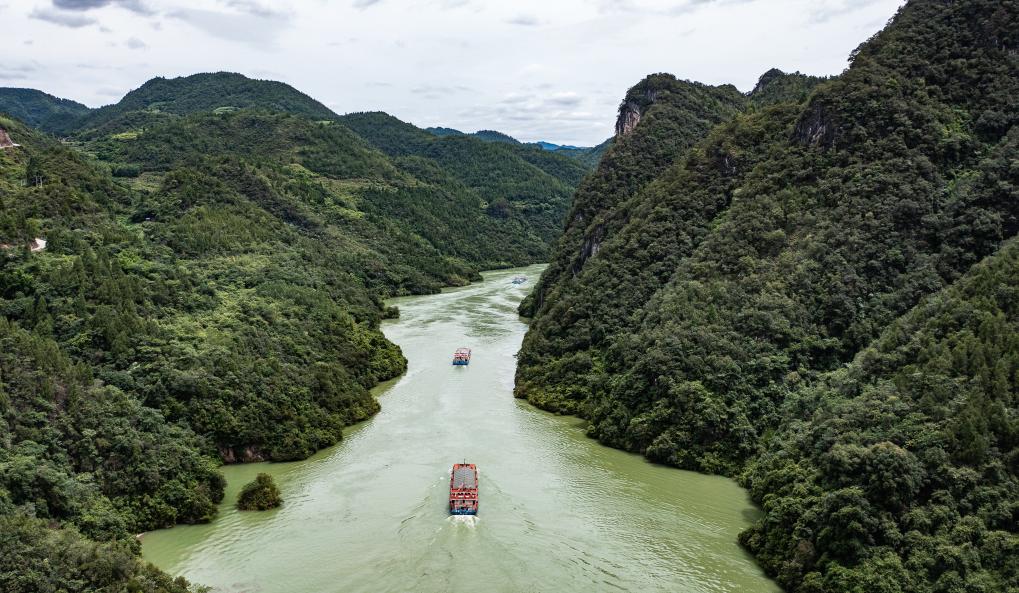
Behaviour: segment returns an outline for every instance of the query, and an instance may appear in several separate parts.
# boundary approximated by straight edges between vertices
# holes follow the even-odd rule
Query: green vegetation
[[[777,69],[771,69],[760,77],[758,83],[749,95],[754,106],[761,107],[790,102],[804,102],[815,88],[826,79],[805,75],[798,72],[791,74],[787,74]]]
[[[1019,584],[1019,537],[1015,534],[1019,509],[1019,420],[1016,416],[1019,368],[1019,244],[1013,240],[947,289],[934,295],[884,330],[848,367],[832,372],[790,394],[783,406],[784,420],[764,453],[751,465],[745,479],[766,512],[766,518],[741,536],[741,540],[789,589],[832,591],[1007,591]]]
[[[67,99],[62,99],[34,89],[16,88],[0,88],[0,112],[32,126],[50,132],[59,134],[69,132],[82,117],[92,111],[87,106]]]
[[[281,505],[283,501],[278,488],[273,480],[272,476],[266,473],[259,473],[255,480],[245,485],[238,495],[236,507],[240,510],[256,510],[260,511],[275,508]]]
[[[538,405],[590,418],[590,434],[605,443],[643,453],[654,461],[742,478],[767,514],[742,540],[786,589],[801,592],[882,591],[1000,591],[1018,588],[1017,422],[1015,277],[1019,277],[1014,245],[1003,242],[1019,233],[1019,137],[1015,129],[1019,72],[1011,48],[1019,45],[1019,7],[986,1],[948,3],[920,0],[908,3],[888,28],[855,51],[848,72],[827,82],[769,72],[744,103],[702,97],[695,105],[669,104],[684,85],[657,74],[631,90],[620,109],[620,134],[597,170],[579,189],[558,254],[522,311],[535,317],[519,357],[517,393]],[[704,106],[715,106],[716,122],[705,122]]]
[[[113,593],[185,593],[202,590],[193,588],[182,577],[172,578],[155,567],[137,559],[137,544],[127,541],[96,542],[83,538],[74,528],[52,529],[44,521],[21,516],[0,514],[0,582],[0,589],[6,593],[58,593],[88,591],[99,591]]]
[[[471,135],[486,142],[498,142],[512,144],[520,144],[520,142],[514,138],[506,134],[493,130],[479,130]]]
[[[331,120],[337,117],[335,113],[316,100],[284,83],[273,81],[251,79],[239,74],[226,72],[204,73],[170,79],[159,77],[150,80],[140,87],[130,92],[118,103],[95,110],[77,124],[76,130],[98,128],[125,115],[135,113],[185,115],[204,112],[228,112],[232,109],[255,109],[299,115],[315,120]]]
[[[465,135],[465,133],[461,131],[452,128],[442,127],[429,127],[424,130],[437,136],[458,136]]]
[[[627,215],[624,205],[627,199],[658,175],[681,154],[716,125],[733,117],[746,106],[746,99],[733,87],[714,87],[678,80],[668,74],[655,74],[629,90],[620,109],[619,126],[626,121],[651,121],[654,125],[637,125],[628,133],[618,135],[604,155],[596,171],[580,184],[567,219],[565,232],[558,251],[534,293],[524,301],[520,310],[526,315],[533,315],[543,304],[547,292],[558,289],[559,284],[579,272],[586,260],[599,249],[603,237],[623,223]],[[576,315],[585,315],[584,310],[578,310]],[[589,297],[594,300],[598,295],[591,293]]]
[[[515,222],[532,231],[536,246],[548,253],[558,238],[573,190],[589,170],[586,166],[572,159],[543,150],[536,146],[504,141],[490,141],[494,131],[481,139],[476,135],[448,134],[439,136],[415,127],[385,113],[373,112],[344,115],[340,121],[380,150],[393,157],[403,169],[414,175],[438,184],[464,187],[486,203],[489,214],[507,222]]]
[[[597,146],[588,148],[569,148],[561,147],[555,150],[557,155],[566,156],[579,162],[583,165],[592,169],[596,168],[598,164],[609,147],[613,144],[614,138],[609,138]]]

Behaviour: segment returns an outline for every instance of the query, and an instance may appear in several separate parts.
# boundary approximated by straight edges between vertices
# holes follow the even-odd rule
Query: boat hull
[[[454,464],[451,474],[450,485],[449,510],[451,515],[476,515],[479,507],[477,467],[473,464],[462,463],[464,464]]]
[[[452,364],[456,366],[465,366],[469,364],[471,357],[471,349],[461,347],[454,352]]]

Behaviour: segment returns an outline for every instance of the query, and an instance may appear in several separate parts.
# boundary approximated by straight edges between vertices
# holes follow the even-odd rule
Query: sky
[[[884,26],[903,2],[897,0],[292,0],[0,0],[0,18],[4,41],[0,56],[0,86],[35,88],[94,107],[115,102],[150,78],[182,76],[198,72],[227,71],[289,83],[340,113],[381,110],[422,127],[443,126],[464,130],[496,129],[522,140],[589,146],[611,137],[617,109],[625,91],[650,73],[663,72],[707,84],[733,84],[745,93],[771,67],[817,75],[835,75],[846,69],[848,53]]]

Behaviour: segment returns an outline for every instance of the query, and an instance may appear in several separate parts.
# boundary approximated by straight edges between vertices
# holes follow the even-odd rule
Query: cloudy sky
[[[32,87],[93,106],[111,103],[152,77],[224,70],[288,82],[340,113],[380,109],[421,126],[443,125],[464,130],[497,129],[526,141],[542,140],[590,146],[611,135],[616,109],[625,91],[648,73],[665,71],[683,78],[714,84],[730,83],[747,92],[762,73],[771,67],[820,75],[839,74],[850,51],[881,28],[903,2],[897,0],[296,0],[0,0],[4,42],[0,57],[0,86]]]

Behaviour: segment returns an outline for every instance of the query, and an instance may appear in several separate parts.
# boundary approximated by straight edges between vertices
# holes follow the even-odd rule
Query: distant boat
[[[478,475],[476,465],[465,463],[454,464],[451,474],[449,503],[450,513],[454,515],[476,515],[478,511]]]
[[[452,364],[459,366],[464,366],[469,365],[471,357],[471,349],[467,348],[459,348],[454,352]]]
[[[512,279],[512,284],[517,284],[517,285],[525,283],[528,279],[524,276],[517,276]]]

